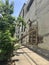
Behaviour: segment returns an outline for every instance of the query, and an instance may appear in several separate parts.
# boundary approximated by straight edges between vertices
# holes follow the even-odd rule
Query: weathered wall
[[[38,20],[39,30],[39,34],[43,35],[49,33],[49,0],[39,0],[41,1],[39,5],[38,0],[37,1],[37,14]],[[38,8],[38,6],[39,6],[39,7]]]
[[[43,36],[44,36],[43,39],[43,44],[39,44],[39,47],[47,49],[49,49],[49,0],[40,0],[40,3],[39,1],[38,3],[39,0],[36,1],[38,2],[37,5],[37,16],[38,20],[37,18],[38,22],[38,31],[39,29],[38,33]],[[39,6],[39,7],[38,8],[38,6]]]
[[[27,23],[29,19],[33,21],[35,18],[35,1],[34,1],[26,15],[25,14],[24,18]],[[26,6],[27,6],[27,5],[26,4]],[[27,8],[26,7],[26,9],[27,9]]]
[[[28,12],[27,11],[27,5],[29,4],[25,5],[24,9],[25,11],[24,15],[25,13],[24,19],[26,23],[27,21],[28,22],[29,18],[31,21],[32,21],[36,19],[38,22],[38,34],[44,36],[43,39],[43,43],[38,45],[40,46],[39,47],[47,49],[49,49],[49,0],[34,0],[34,1],[31,6]],[[28,33],[29,28],[28,23],[27,23],[27,27],[26,30]],[[28,40],[28,37],[27,38]],[[27,40],[27,42],[28,42],[28,41]]]

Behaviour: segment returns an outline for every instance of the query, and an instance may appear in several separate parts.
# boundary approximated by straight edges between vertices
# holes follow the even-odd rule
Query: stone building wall
[[[43,44],[39,44],[39,47],[44,48],[49,50],[49,0],[39,0],[41,1],[37,0],[37,14],[38,26],[38,31],[39,35],[43,36]],[[38,1],[39,1],[39,2],[38,3]],[[39,6],[39,7],[38,8],[38,6]]]
[[[34,21],[34,22],[38,22],[38,34],[43,37],[43,43],[41,43],[38,46],[45,49],[48,49],[49,50],[49,0],[33,0],[32,4],[31,5],[28,11],[27,11],[27,7],[29,5],[29,3],[26,4],[24,8],[25,11],[24,13],[24,19],[27,24],[26,31],[25,32],[27,31],[28,32],[29,29],[29,26],[28,23],[29,23],[29,18],[32,22]],[[25,41],[27,37],[27,41],[30,38],[28,36],[25,38]],[[23,10],[23,9],[22,10]],[[25,42],[26,42],[26,41]],[[28,41],[27,42],[28,42]]]

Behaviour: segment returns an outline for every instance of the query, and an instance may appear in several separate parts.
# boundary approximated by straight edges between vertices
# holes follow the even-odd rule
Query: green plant
[[[0,61],[2,61],[10,59],[11,55],[12,56],[14,48],[14,44],[15,40],[14,38],[15,28],[15,23],[14,25],[15,18],[11,15],[13,12],[13,3],[9,4],[9,0],[4,0],[5,2],[5,3],[1,1],[3,0],[1,0],[0,5],[1,3],[0,8],[2,16],[1,18],[0,16]],[[13,31],[14,31],[14,32],[13,33]]]
[[[14,45],[13,40],[12,40],[10,35],[12,35],[8,32],[10,31],[6,31],[5,33],[0,33],[1,34],[0,37],[0,41],[1,39],[0,44],[0,60],[3,60],[1,61],[9,59],[11,55],[12,54],[14,49]]]
[[[23,25],[26,29],[26,22],[25,22],[23,17],[19,16],[16,21],[19,28],[21,27],[22,29],[23,32]],[[22,24],[22,25],[21,26],[21,24]]]

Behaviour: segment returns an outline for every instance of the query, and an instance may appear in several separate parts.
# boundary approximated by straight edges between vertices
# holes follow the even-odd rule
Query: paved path
[[[48,61],[39,55],[27,48],[23,46],[22,45],[21,50],[20,48],[17,52],[17,56],[16,54],[12,59],[13,59],[17,60],[15,61],[15,65],[49,65],[49,61]]]

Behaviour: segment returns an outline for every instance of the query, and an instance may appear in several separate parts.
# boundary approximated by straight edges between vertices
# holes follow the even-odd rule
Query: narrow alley
[[[42,57],[36,53],[27,48],[23,46],[18,50],[17,51],[17,52],[15,56],[11,58],[13,59],[11,60],[15,60],[14,64],[17,65],[49,65],[49,61]]]

